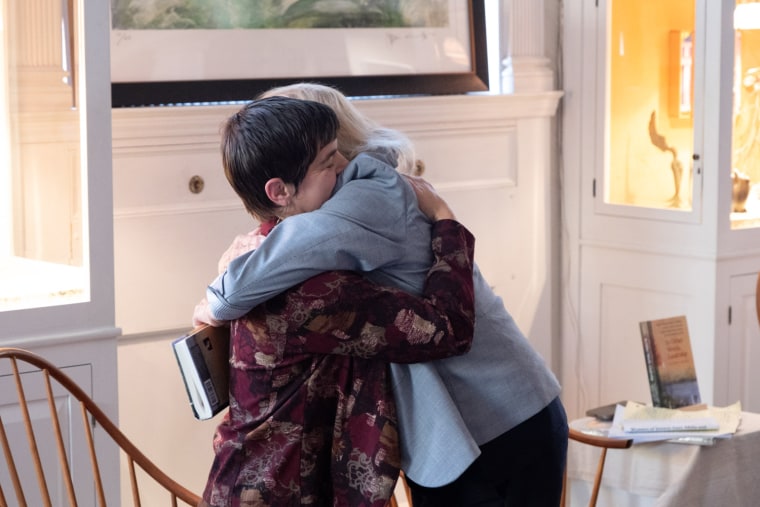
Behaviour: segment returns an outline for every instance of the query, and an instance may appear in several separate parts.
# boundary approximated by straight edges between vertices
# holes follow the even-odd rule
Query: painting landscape
[[[361,28],[424,28],[443,27],[449,24],[449,0],[111,0],[112,28],[116,30],[268,29]]]
[[[337,87],[349,96],[363,96],[459,93],[488,90],[484,0],[457,1],[453,0],[111,0],[111,92],[113,107],[137,107],[149,105],[202,103],[246,100],[267,88],[305,80],[314,80]]]

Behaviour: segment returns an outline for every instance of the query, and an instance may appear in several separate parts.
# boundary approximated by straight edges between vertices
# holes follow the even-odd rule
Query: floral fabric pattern
[[[267,301],[231,324],[231,349],[230,406],[214,436],[215,457],[203,500],[214,507],[294,506],[385,507],[393,491],[400,465],[397,419],[388,362],[406,363],[432,360],[465,353],[470,349],[474,324],[473,269],[473,236],[456,221],[444,220],[433,225],[435,263],[428,274],[422,299],[396,289],[381,287],[350,271],[325,272]]]

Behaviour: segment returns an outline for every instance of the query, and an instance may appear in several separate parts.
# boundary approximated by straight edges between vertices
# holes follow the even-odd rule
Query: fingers
[[[219,327],[225,324],[225,322],[214,319],[211,314],[207,299],[205,298],[197,304],[194,310],[192,322],[194,327],[196,327],[204,324],[208,324],[215,327]]]
[[[435,221],[439,220],[455,218],[452,210],[429,182],[420,177],[404,175],[407,179],[415,192],[420,210],[431,220]]]

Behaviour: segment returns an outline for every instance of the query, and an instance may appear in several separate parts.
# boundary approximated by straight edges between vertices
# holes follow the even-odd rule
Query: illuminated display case
[[[640,321],[687,315],[703,401],[725,405],[740,399],[746,409],[760,411],[760,375],[755,365],[760,361],[760,330],[754,310],[756,280],[760,267],[760,84],[760,19],[755,14],[760,3],[730,0],[601,0],[594,2],[567,0],[565,7],[563,62],[563,196],[565,236],[565,293],[563,331],[563,382],[570,411],[581,415],[586,408],[625,399],[650,399],[638,328]]]
[[[694,106],[696,49],[695,0],[670,0],[658,3],[656,9],[648,2],[619,1],[607,2],[605,104],[604,127],[605,131],[602,173],[603,198],[600,208],[606,212],[655,217],[658,209],[683,213],[669,213],[666,220],[699,221],[701,201],[698,197],[702,187],[701,155],[694,150],[694,120],[705,112]],[[734,69],[723,85],[731,85],[733,106],[730,114],[732,123],[731,163],[726,166],[723,178],[730,178],[730,228],[735,229],[760,226],[760,86],[760,3],[738,0],[733,15]],[[715,69],[707,61],[701,61],[705,74],[699,78],[716,79]],[[615,210],[615,206],[638,208]]]
[[[76,12],[70,11],[74,4],[60,3],[55,8],[37,12],[35,3],[6,2],[7,32],[0,43],[4,64],[0,70],[0,136],[4,150],[0,150],[5,210],[2,223],[3,248],[0,265],[4,282],[0,290],[0,311],[75,303],[89,300],[89,258],[84,256],[83,247],[88,230],[83,200],[86,196],[86,168],[81,155],[82,129],[85,125],[78,99],[77,78],[81,73],[79,63],[74,57],[78,34],[71,24],[76,21]],[[40,30],[21,30],[35,24]]]
[[[108,3],[98,0],[0,0],[0,347],[18,347],[38,353],[72,376],[106,413],[118,423],[117,338],[120,333],[114,323],[113,243]],[[10,366],[6,363],[0,371],[0,410],[9,447],[16,457],[27,437]],[[46,390],[41,379],[23,394],[35,424],[71,427],[73,418],[81,418],[72,399],[57,395],[55,407],[45,408]],[[108,505],[119,504],[119,450],[110,448],[97,455]],[[66,505],[66,490],[59,475],[46,473],[51,505]],[[59,443],[68,448],[68,469],[89,468],[89,457],[71,450],[69,441]],[[12,481],[5,467],[0,467],[0,487],[14,501]],[[56,448],[58,443],[37,434],[36,445],[42,450]],[[34,476],[20,477],[28,495],[34,490]],[[94,483],[90,492],[78,490],[78,498],[96,498]],[[26,497],[30,505],[43,505],[42,497]],[[93,439],[100,440],[103,428],[93,427]],[[25,368],[21,374],[35,376],[33,369]]]
[[[734,14],[735,44],[735,63],[733,77],[733,99],[732,188],[732,208],[731,223],[733,228],[756,227],[760,226],[760,3],[739,0],[736,6]]]
[[[607,58],[608,77],[606,90],[607,102],[604,172],[604,202],[608,204],[689,212],[694,210],[695,187],[699,184],[699,175],[695,178],[692,156],[694,139],[693,116],[694,0],[673,0],[658,3],[658,7],[653,9],[651,2],[614,1],[609,3]]]
[[[29,336],[113,326],[113,262],[110,131],[110,92],[107,45],[85,43],[97,39],[108,41],[108,27],[98,26],[92,19],[105,15],[79,1],[21,0],[0,0],[0,195],[0,342]]]

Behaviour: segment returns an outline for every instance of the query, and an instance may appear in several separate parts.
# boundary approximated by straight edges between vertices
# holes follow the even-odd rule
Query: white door
[[[728,344],[729,348],[729,398],[727,402],[741,401],[743,410],[753,412],[760,411],[760,346],[760,329],[756,312],[755,297],[757,277],[756,273],[746,274],[730,278],[730,298],[731,318]]]

